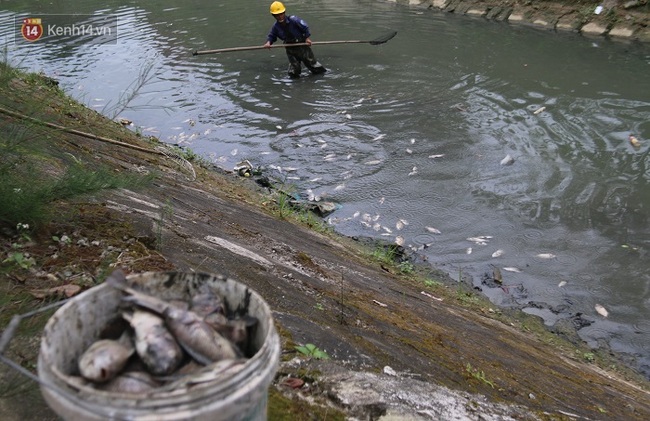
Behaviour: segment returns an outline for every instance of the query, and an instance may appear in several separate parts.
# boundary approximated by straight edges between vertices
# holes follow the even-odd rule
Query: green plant
[[[594,353],[588,352],[587,352],[583,354],[583,359],[588,362],[594,362],[595,358],[595,357]]]
[[[489,385],[492,389],[493,388],[495,387],[494,383],[487,379],[485,374],[483,370],[480,370],[472,367],[470,363],[467,363],[466,368],[466,372],[472,377],[480,381],[485,384]]]
[[[329,355],[324,351],[321,350],[314,345],[310,343],[303,346],[296,346],[295,349],[302,354],[316,359],[330,359]]]
[[[28,255],[21,252],[11,252],[8,256],[2,263],[7,263],[15,265],[23,269],[28,269],[36,264],[34,258],[28,256]]]

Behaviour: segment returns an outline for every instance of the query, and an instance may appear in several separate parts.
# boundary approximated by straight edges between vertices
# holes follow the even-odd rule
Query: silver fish
[[[126,286],[126,277],[122,271],[116,270],[107,278],[106,282],[129,295],[122,300],[130,302],[159,314],[164,318],[167,327],[183,349],[198,362],[205,365],[224,359],[237,357],[239,353],[235,346],[204,322],[203,318],[190,310],[183,310],[157,298],[139,292]]]
[[[137,394],[146,393],[160,386],[160,383],[153,379],[148,373],[140,371],[135,372],[127,372],[120,375],[99,387],[102,390],[116,393],[133,394]]]
[[[136,310],[131,313],[127,312],[123,313],[123,317],[128,321],[135,331],[135,348],[142,361],[153,375],[167,375],[173,372],[179,365],[183,357],[183,352],[180,346],[166,327],[163,319],[147,311]]]
[[[214,293],[214,291],[207,284],[203,284],[199,288],[196,294],[192,296],[190,309],[195,313],[201,317],[204,317],[215,312],[225,314],[225,310],[223,301],[219,295]]]
[[[93,343],[81,356],[78,362],[78,367],[81,375],[86,379],[100,383],[108,381],[116,376],[122,370],[133,353],[134,349],[126,331],[119,340],[102,339]]]
[[[225,359],[230,359],[238,357],[239,353],[235,346],[212,328],[200,317],[195,313],[191,311],[184,311],[170,306],[163,313],[166,323],[172,333],[186,352],[199,363],[206,365]]]

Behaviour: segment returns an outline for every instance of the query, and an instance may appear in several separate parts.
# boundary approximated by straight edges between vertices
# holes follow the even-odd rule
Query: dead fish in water
[[[606,318],[607,316],[608,318],[608,313],[607,309],[603,306],[599,304],[596,304],[595,306],[595,310],[602,316]]]
[[[516,267],[504,267],[503,270],[510,272],[514,272],[518,273],[522,272],[522,270]]]
[[[435,228],[427,226],[427,227],[424,228],[429,232],[435,234],[441,234],[441,231]]]
[[[444,154],[436,154],[432,155],[428,155],[430,156],[427,158],[433,159],[437,158],[444,157]]]
[[[544,106],[543,106],[539,108],[532,113],[535,115],[540,114],[541,112],[545,111],[546,107]]]
[[[551,259],[557,257],[553,254],[551,253],[541,253],[535,256],[542,259]]]
[[[80,373],[85,379],[100,383],[108,381],[115,377],[124,367],[131,356],[134,352],[134,348],[126,331],[118,340],[103,339],[95,342],[82,354],[78,362],[78,366]]]
[[[492,253],[492,257],[495,258],[502,256],[504,253],[504,251],[500,249],[499,249]]]
[[[511,165],[515,162],[514,158],[510,155],[508,154],[501,160],[500,165],[506,166]]]
[[[476,237],[471,237],[467,238],[467,240],[473,242],[478,245],[487,245],[487,242],[493,237],[491,236],[480,236]]]
[[[634,148],[638,148],[641,146],[641,142],[632,134],[630,134],[628,138],[630,143]]]
[[[153,379],[148,373],[140,371],[135,372],[127,372],[120,375],[99,387],[102,390],[116,393],[133,394],[140,394],[149,392],[160,386],[160,383]]]
[[[123,313],[123,317],[128,321],[135,331],[135,348],[142,361],[153,375],[167,375],[173,372],[179,365],[183,358],[183,352],[180,346],[166,327],[163,319],[147,311],[136,310],[131,313],[127,312]]]

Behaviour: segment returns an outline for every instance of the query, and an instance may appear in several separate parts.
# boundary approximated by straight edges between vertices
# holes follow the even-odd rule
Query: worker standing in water
[[[304,43],[309,44],[305,46],[286,47],[285,49],[290,63],[288,71],[289,78],[299,78],[302,68],[302,62],[314,74],[320,74],[327,71],[316,59],[310,46],[312,42],[310,38],[311,34],[307,23],[298,16],[287,16],[285,6],[279,1],[274,1],[270,7],[270,12],[276,20],[276,22],[271,29],[264,47],[269,49],[278,38],[284,41],[285,44]]]

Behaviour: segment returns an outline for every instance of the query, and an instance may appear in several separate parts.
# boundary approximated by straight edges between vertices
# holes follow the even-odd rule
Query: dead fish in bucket
[[[135,332],[135,348],[142,361],[147,367],[151,373],[158,376],[171,374],[179,365],[183,358],[183,351],[173,336],[166,327],[163,319],[156,315],[149,312],[135,309],[133,312],[124,312],[123,317],[133,328]]]
[[[219,360],[239,357],[240,353],[234,345],[209,326],[202,318],[192,311],[181,309],[157,298],[139,292],[127,286],[125,274],[120,270],[116,270],[105,280],[110,285],[128,294],[123,300],[155,312],[163,317],[168,328],[185,351],[198,362],[206,366]]]
[[[85,379],[100,383],[107,382],[116,376],[125,366],[130,357],[134,352],[134,348],[126,331],[118,340],[104,339],[94,342],[81,356],[78,362],[78,366],[80,373]]]

